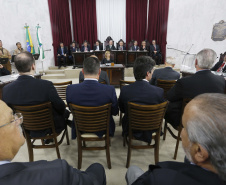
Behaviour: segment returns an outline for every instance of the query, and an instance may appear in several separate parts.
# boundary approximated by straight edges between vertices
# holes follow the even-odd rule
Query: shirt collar
[[[7,164],[12,162],[9,161],[0,161],[0,165],[2,165]]]
[[[93,78],[86,78],[83,80],[88,80],[99,81],[97,79]]]
[[[143,79],[143,81],[150,82],[146,79]]]
[[[201,70],[195,72],[197,73],[203,71],[209,71],[209,69],[203,69]]]

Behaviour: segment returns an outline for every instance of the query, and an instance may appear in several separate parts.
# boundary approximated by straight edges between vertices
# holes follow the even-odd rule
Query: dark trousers
[[[61,59],[63,59],[63,65],[66,65],[66,57],[63,55],[57,57],[58,59],[58,66],[61,66]]]
[[[75,61],[73,56],[71,54],[69,57],[70,62],[71,61],[73,61],[73,66],[75,66]]]
[[[90,178],[91,180],[92,178],[93,185],[106,185],[106,180],[105,171],[102,165],[97,163],[95,163],[91,165],[86,169],[85,173],[86,172]]]

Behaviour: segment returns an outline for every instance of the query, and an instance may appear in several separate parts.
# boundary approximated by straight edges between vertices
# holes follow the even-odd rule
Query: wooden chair
[[[130,81],[120,80],[120,92],[123,86],[131,84],[135,82],[136,81]],[[119,125],[122,125],[122,114],[123,114],[120,110],[119,114],[120,118],[119,123]]]
[[[111,36],[108,36],[104,42],[104,46],[103,50],[105,50],[107,45],[109,45],[109,41],[112,40],[113,41],[113,45],[114,45],[114,41]]]
[[[129,128],[129,138],[128,147],[127,162],[126,167],[128,168],[130,164],[131,154],[131,149],[145,149],[154,148],[155,156],[155,165],[159,160],[159,145],[160,135],[162,123],[168,103],[167,101],[160,104],[154,105],[141,105],[130,102],[128,102],[128,108]],[[151,145],[152,144],[144,145],[134,145],[132,144],[132,140],[136,140],[133,136],[133,132],[134,130],[145,131],[153,131],[152,139],[154,139],[155,143]],[[126,136],[124,136],[125,140]]]
[[[164,98],[166,99],[167,92],[175,85],[176,81],[177,80],[165,80],[157,79],[157,86],[163,89],[164,91]]]
[[[25,136],[27,144],[29,156],[29,160],[31,163],[34,159],[33,153],[33,149],[50,148],[56,148],[56,152],[59,160],[61,158],[59,148],[58,146],[61,144],[66,134],[67,145],[70,145],[69,140],[67,126],[66,126],[64,130],[61,138],[59,142],[58,143],[57,137],[62,133],[56,133],[53,119],[53,115],[51,102],[45,102],[47,103],[39,104],[40,105],[23,106],[13,105],[13,110],[15,110],[15,112],[19,112],[22,113],[23,117],[23,122],[22,126]],[[47,130],[47,129],[51,130],[52,132],[53,133],[42,137],[33,137],[30,135],[30,131],[36,131]],[[45,146],[44,139],[52,139],[54,140],[54,144],[46,145]],[[34,144],[36,140],[41,140],[41,145],[39,144],[36,145]]]
[[[82,161],[82,150],[106,150],[106,153],[108,168],[111,169],[110,152],[109,146],[110,144],[109,133],[109,129],[111,110],[111,104],[107,104],[102,106],[96,107],[88,107],[80,106],[72,104],[69,104],[71,110],[73,114],[76,131],[77,135],[78,151],[78,169],[81,169]],[[105,141],[105,146],[101,147],[87,147],[85,142],[87,141]],[[107,132],[102,136],[104,137],[100,138],[95,134],[94,133],[99,131],[103,131]]]
[[[123,45],[126,49],[126,44],[121,38],[116,44],[116,48],[117,50],[119,46],[119,42],[122,41],[123,43]]]
[[[167,139],[166,138],[166,136],[167,130],[168,130],[170,134],[173,138],[177,140],[176,143],[176,145],[173,159],[175,159],[176,161],[177,155],[179,144],[180,140],[181,142],[181,137],[180,137],[183,126],[182,125],[182,117],[184,110],[185,106],[193,99],[189,98],[184,98],[182,104],[181,119],[180,124],[176,130],[178,131],[177,135],[175,135],[168,125],[169,124],[165,121],[164,129],[164,133],[163,140]]]

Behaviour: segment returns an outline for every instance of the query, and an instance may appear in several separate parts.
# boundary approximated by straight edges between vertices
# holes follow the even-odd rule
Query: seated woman
[[[140,49],[142,51],[147,51],[148,49],[146,45],[146,41],[142,41]]]
[[[112,63],[113,63],[113,62],[110,57],[111,54],[110,51],[106,51],[105,53],[105,57],[102,61],[101,64]]]

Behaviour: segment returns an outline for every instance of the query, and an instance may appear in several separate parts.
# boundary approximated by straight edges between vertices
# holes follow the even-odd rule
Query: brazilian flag
[[[35,54],[35,51],[32,41],[29,29],[29,26],[25,26],[26,32],[26,39],[27,47],[27,51],[33,54]]]

